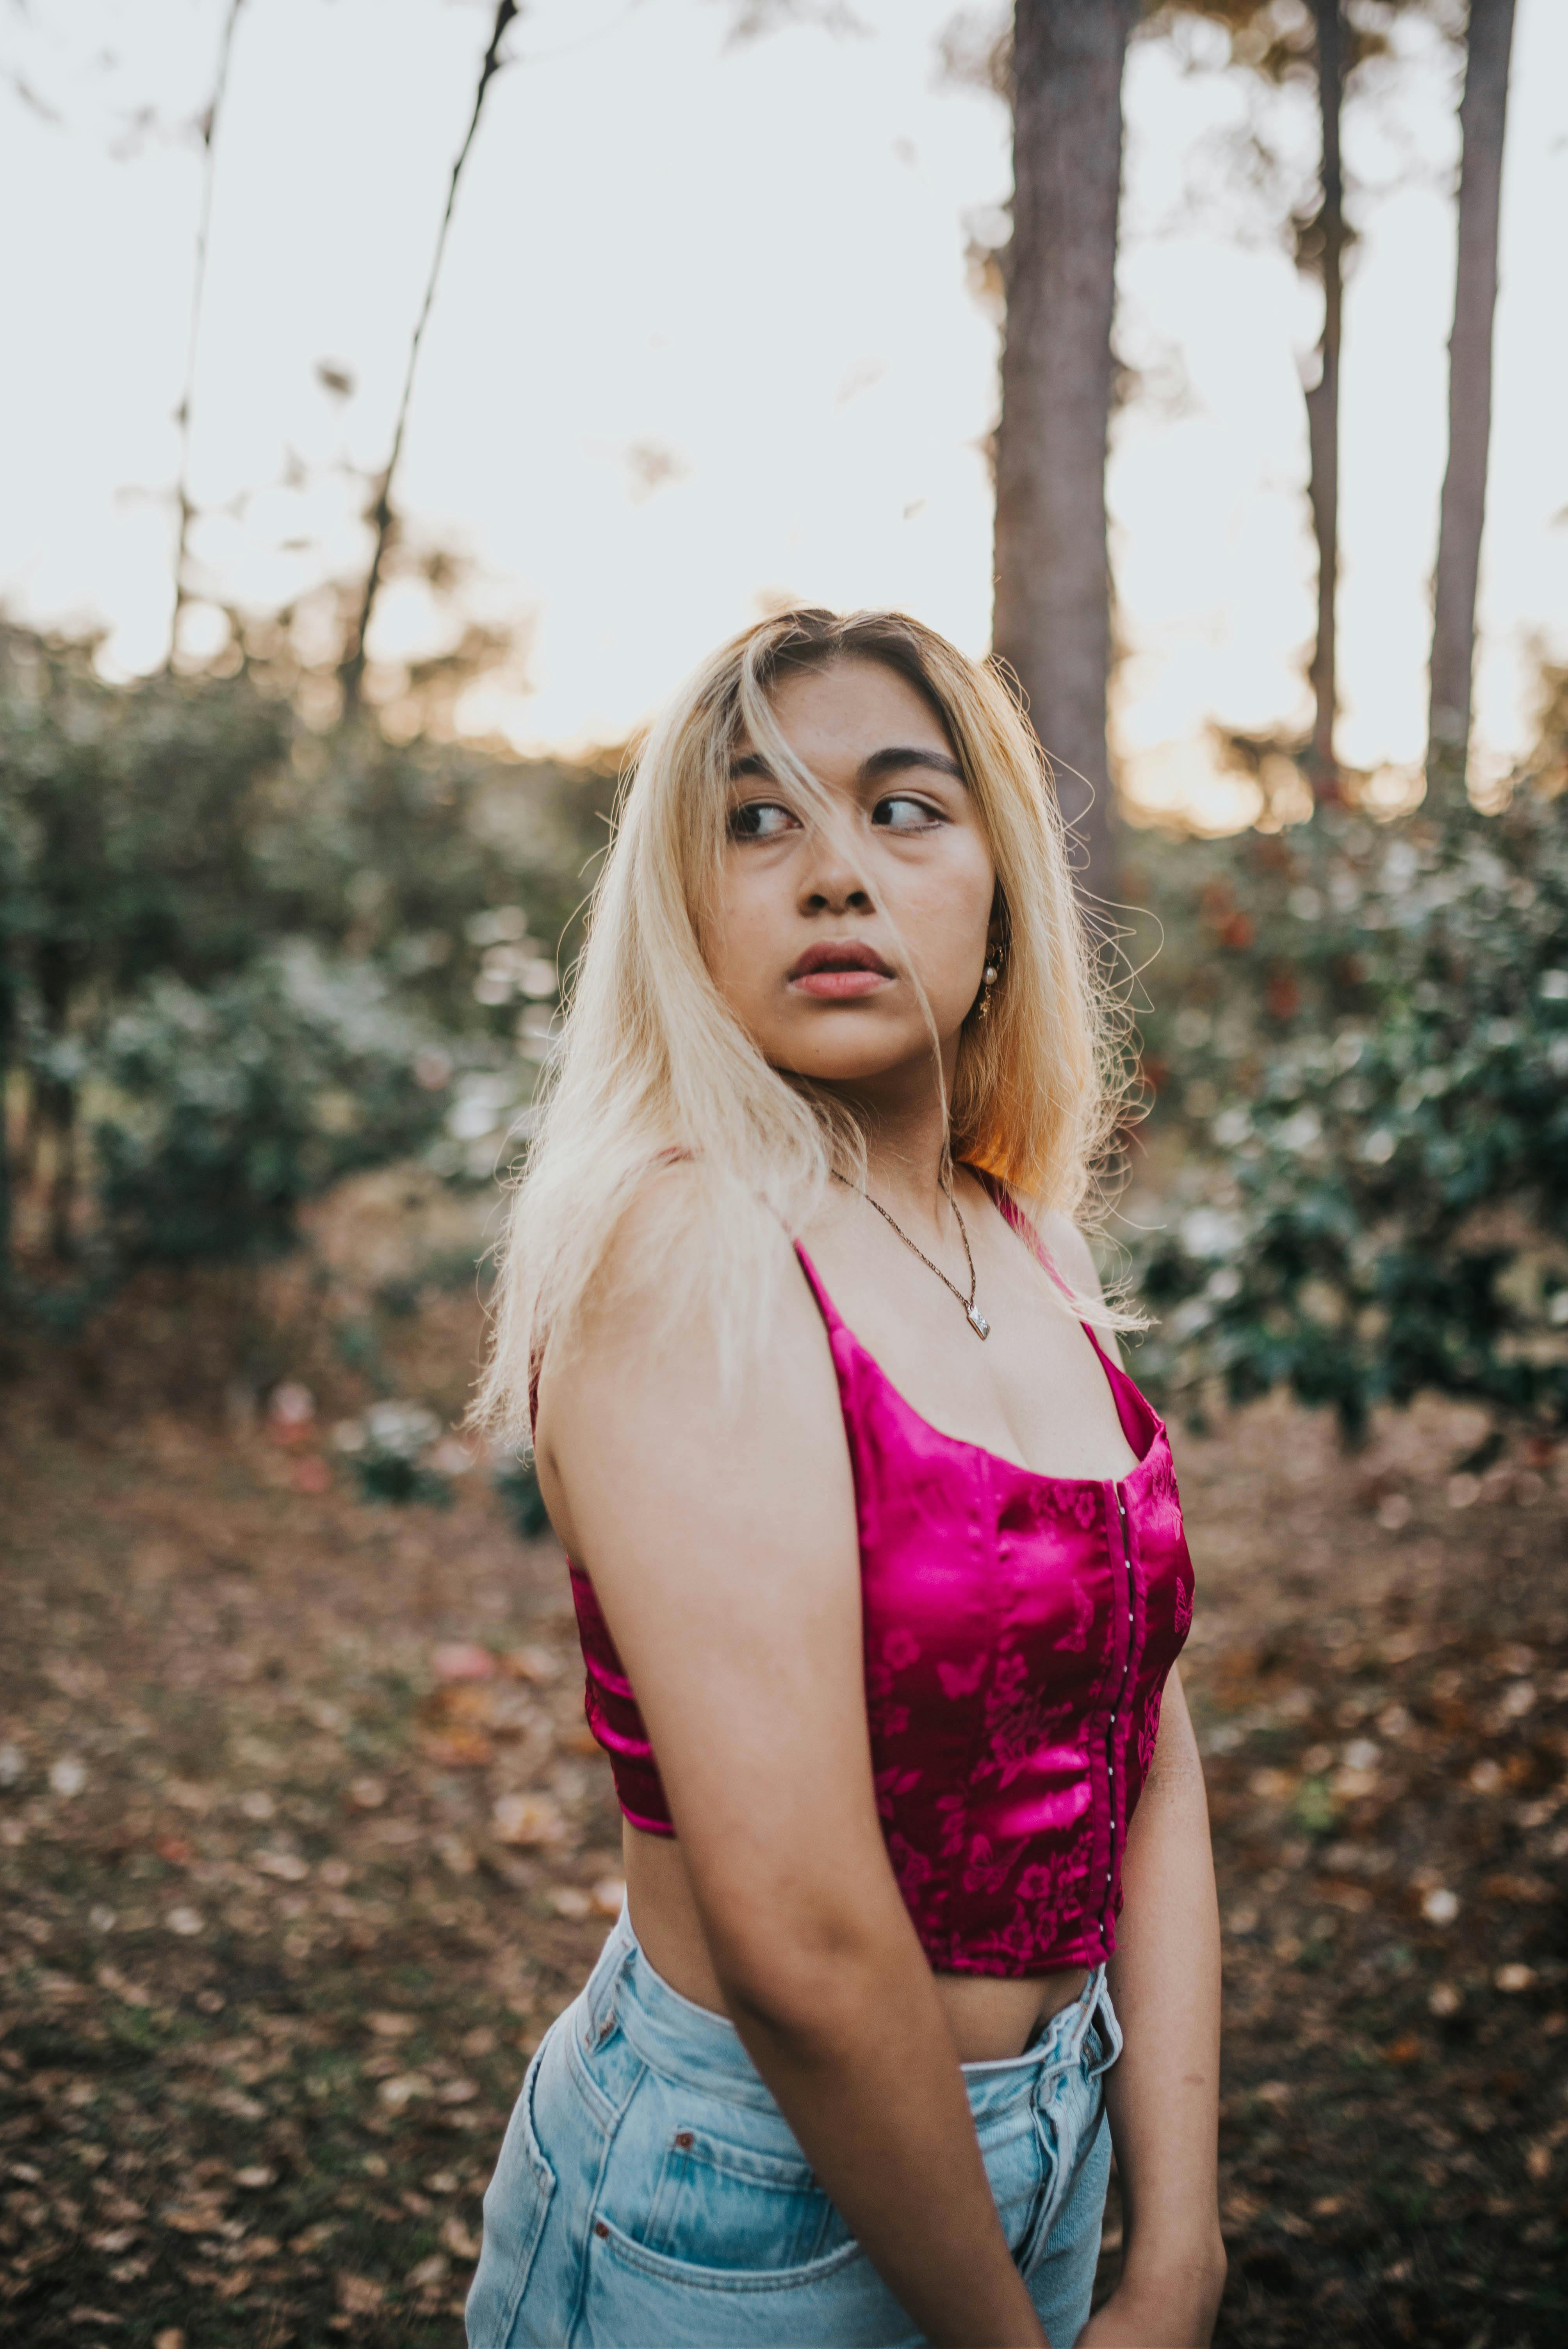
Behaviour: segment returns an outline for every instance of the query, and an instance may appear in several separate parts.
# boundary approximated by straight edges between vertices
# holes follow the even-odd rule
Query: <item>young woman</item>
[[[473,2349],[715,2344],[1164,2344],[1208,2342],[1224,2271],[1215,2205],[1219,1941],[1202,1780],[1174,1661],[1191,1616],[1191,1575],[1163,1426],[1119,1364],[1088,1249],[1073,1224],[1116,1116],[1114,1024],[1080,928],[1048,773],[1000,680],[908,617],[801,611],[766,621],[709,659],[650,735],[625,798],[511,1226],[487,1406],[532,1440],[545,1501],[571,1560],[593,1728],[609,1754],[624,1814],[628,1904],[581,1996],[552,2026],[528,2072],[490,2189],[467,2323]],[[1121,2282],[1088,2320],[1112,2143],[1127,2214]]]

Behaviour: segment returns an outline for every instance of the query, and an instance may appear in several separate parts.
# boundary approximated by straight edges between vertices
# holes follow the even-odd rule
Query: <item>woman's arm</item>
[[[1200,2349],[1210,2341],[1226,2274],[1217,2208],[1218,2085],[1221,1982],[1219,1927],[1204,1786],[1196,1744],[1178,1674],[1173,1670],[1166,1688],[1154,1757],[1128,1838],[1123,1870],[1124,1908],[1109,1979],[1125,2037],[1124,2053],[1106,2076],[1107,2103],[1120,2180],[1126,2226],[1122,2281],[1080,2338],[1083,2349]]]
[[[864,1698],[857,1523],[836,1381],[820,1319],[790,1253],[779,1268],[785,1294],[765,1353],[725,1395],[704,1331],[663,1332],[650,1299],[624,1282],[596,1315],[573,1359],[546,1368],[539,1431],[541,1477],[559,1525],[593,1579],[647,1723],[712,1961],[733,2022],[828,2193],[914,2323],[934,2344],[1039,2344],[1045,2337],[998,2221],[944,2011],[889,1864],[875,1806]],[[640,1258],[635,1210],[617,1257],[634,1267]]]

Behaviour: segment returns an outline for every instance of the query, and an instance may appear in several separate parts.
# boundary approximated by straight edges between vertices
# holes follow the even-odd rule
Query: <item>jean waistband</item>
[[[655,1971],[638,1940],[625,1902],[579,2000],[584,2040],[593,2044],[617,2023],[636,2053],[656,2072],[722,2098],[768,2110],[776,2102],[729,2019],[685,1997]],[[1018,2056],[962,2065],[971,2107],[977,2118],[1030,2100],[1044,2073],[1073,2068],[1081,2061],[1088,2033],[1098,2022],[1102,2055],[1095,2073],[1107,2068],[1119,2050],[1120,2036],[1106,1988],[1106,1967],[1093,1967],[1081,1994],[1048,2019],[1036,2040]]]

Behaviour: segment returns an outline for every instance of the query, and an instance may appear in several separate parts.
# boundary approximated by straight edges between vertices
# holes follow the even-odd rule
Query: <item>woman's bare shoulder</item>
[[[825,1356],[820,1321],[784,1229],[759,1204],[738,1196],[696,1159],[671,1154],[650,1164],[616,1222],[568,1344],[546,1348],[537,1435],[542,1449],[566,1413],[603,1410],[614,1397],[617,1411],[666,1416],[676,1396],[687,1409],[728,1396],[737,1406],[766,1400],[788,1378],[799,1375],[813,1346]],[[721,1300],[708,1277],[720,1245],[721,1218],[729,1219],[722,1236],[730,1251],[744,1249],[768,1314],[767,1347],[739,1345],[722,1327]]]

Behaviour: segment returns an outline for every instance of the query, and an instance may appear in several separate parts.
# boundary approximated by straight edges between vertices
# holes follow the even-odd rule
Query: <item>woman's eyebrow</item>
[[[889,747],[876,751],[864,761],[860,771],[861,781],[870,781],[891,773],[913,768],[941,772],[961,781],[965,780],[962,768],[951,755],[921,747]]]
[[[962,768],[951,755],[915,746],[890,746],[872,753],[861,764],[859,772],[861,781],[869,782],[891,773],[915,768],[944,773],[960,781],[965,781]],[[730,765],[729,775],[731,781],[752,777],[773,781],[771,770],[762,755],[753,752],[738,756]]]

